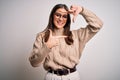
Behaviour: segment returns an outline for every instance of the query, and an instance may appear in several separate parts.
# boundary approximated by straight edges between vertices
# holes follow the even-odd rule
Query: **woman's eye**
[[[63,18],[67,18],[67,15],[63,15]]]
[[[61,17],[61,14],[58,13],[54,14],[58,17]]]
[[[66,13],[65,15],[63,15],[59,13],[55,13],[56,17],[62,18],[61,17],[66,19],[67,17]]]

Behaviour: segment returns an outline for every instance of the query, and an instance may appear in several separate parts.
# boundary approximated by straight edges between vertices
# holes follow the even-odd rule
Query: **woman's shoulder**
[[[77,35],[78,31],[82,29],[81,28],[79,29],[71,30],[71,32],[75,35]]]
[[[41,31],[43,32],[38,32],[37,35],[37,37],[44,37],[45,33],[45,31]]]
[[[78,37],[78,35],[80,35],[82,31],[82,28],[78,28],[80,29],[71,30],[72,33],[74,37]]]

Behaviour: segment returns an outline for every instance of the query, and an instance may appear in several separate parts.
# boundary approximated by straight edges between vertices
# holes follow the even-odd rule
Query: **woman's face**
[[[59,29],[64,27],[67,21],[67,17],[68,13],[64,8],[59,8],[59,10],[58,8],[54,14],[54,17],[53,22],[56,28]]]

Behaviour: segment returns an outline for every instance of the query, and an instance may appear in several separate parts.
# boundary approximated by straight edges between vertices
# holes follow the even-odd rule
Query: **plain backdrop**
[[[28,58],[32,49],[33,43],[35,39],[37,33],[40,32],[45,29],[48,23],[48,20],[51,9],[57,4],[62,3],[66,4],[69,7],[73,4],[81,5],[88,9],[92,11],[98,16],[101,18],[104,23],[103,27],[87,44],[84,50],[78,66],[77,65],[78,72],[79,70],[81,80],[120,80],[120,46],[119,48],[120,42],[119,44],[120,38],[120,19],[119,21],[120,15],[120,10],[119,6],[120,2],[119,0],[0,0],[0,80],[44,80],[44,77],[46,73],[42,66],[41,66],[37,68],[33,68],[30,64],[28,60]],[[81,15],[79,15],[76,20],[76,22],[71,24],[71,29],[77,29],[87,24]]]

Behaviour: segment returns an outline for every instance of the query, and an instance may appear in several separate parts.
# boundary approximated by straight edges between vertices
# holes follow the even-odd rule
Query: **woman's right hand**
[[[51,48],[56,46],[59,45],[59,38],[66,38],[68,36],[53,36],[52,33],[51,29],[49,29],[50,33],[48,40],[45,44],[47,45],[47,47],[51,49]]]
[[[83,11],[83,7],[78,5],[71,5],[70,10],[68,12],[73,15],[73,17],[72,21],[75,22],[75,20],[78,15],[79,14]]]

